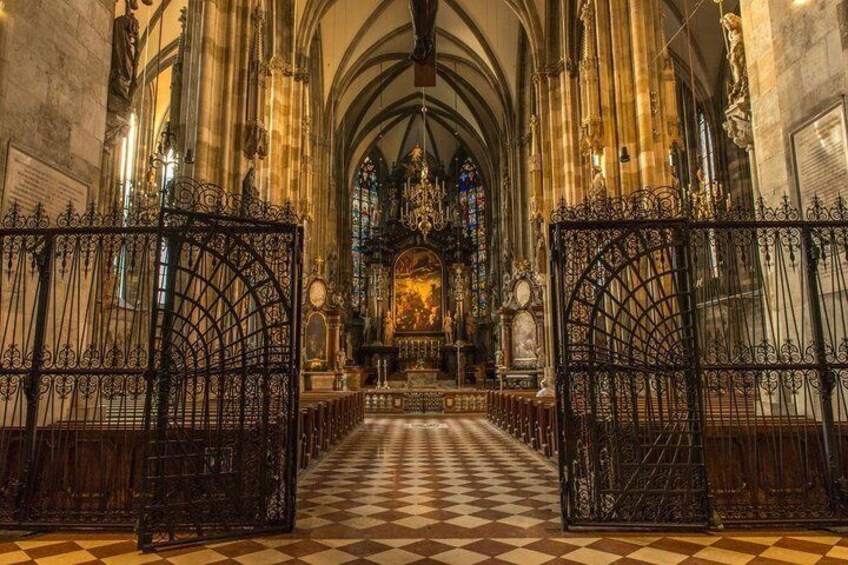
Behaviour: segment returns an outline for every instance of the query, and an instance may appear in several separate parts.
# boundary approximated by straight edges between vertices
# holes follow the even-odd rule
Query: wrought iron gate
[[[642,191],[622,199],[595,199],[556,211],[551,228],[560,447],[564,527],[609,526],[664,528],[725,523],[828,522],[848,522],[848,232],[848,211],[841,201],[829,210],[816,201],[805,216],[784,202],[780,208],[734,209],[726,204],[708,205],[704,196],[690,201],[674,190]]]
[[[260,529],[291,529],[295,516],[296,431],[302,231],[291,211],[227,195],[219,188],[182,179],[173,182],[161,213],[67,209],[59,218],[48,218],[40,207],[30,216],[13,207],[0,224],[0,528],[48,528],[69,527],[132,528],[140,521],[140,543],[144,548]]]
[[[152,336],[151,377],[147,398],[145,428],[150,437],[145,464],[145,499],[140,520],[139,546],[147,549],[241,533],[271,530],[289,531],[294,527],[297,465],[297,402],[299,355],[299,310],[302,274],[302,233],[288,213],[224,194],[194,183],[178,182],[172,186],[172,199],[162,209]]]

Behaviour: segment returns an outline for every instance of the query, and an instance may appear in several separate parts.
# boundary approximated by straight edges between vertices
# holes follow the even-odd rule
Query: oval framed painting
[[[308,298],[311,306],[316,309],[321,309],[326,304],[327,296],[327,288],[325,283],[320,280],[315,280],[310,286],[308,292]]]
[[[523,308],[527,307],[532,298],[532,288],[529,282],[525,280],[521,280],[515,287],[515,297],[519,306]]]

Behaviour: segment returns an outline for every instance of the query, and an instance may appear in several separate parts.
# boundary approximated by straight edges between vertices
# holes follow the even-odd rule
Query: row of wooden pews
[[[302,392],[300,396],[299,429],[300,444],[298,457],[300,469],[305,470],[363,423],[365,416],[365,392]]]
[[[508,391],[489,391],[488,396],[488,419],[494,424],[548,458],[556,458],[558,446],[557,437],[556,405],[554,398],[537,398],[535,392]]]

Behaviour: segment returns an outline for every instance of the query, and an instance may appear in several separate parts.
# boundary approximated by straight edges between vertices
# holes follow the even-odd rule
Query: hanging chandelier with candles
[[[412,151],[412,168],[413,174],[407,179],[403,193],[403,208],[401,216],[401,220],[404,226],[413,231],[419,231],[426,241],[431,232],[444,230],[448,224],[450,215],[446,205],[447,192],[443,181],[437,178],[431,181],[426,151],[427,108],[425,103],[422,107],[424,138],[424,149],[418,147]]]

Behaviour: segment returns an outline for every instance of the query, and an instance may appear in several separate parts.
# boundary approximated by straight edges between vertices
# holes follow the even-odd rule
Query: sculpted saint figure
[[[367,344],[371,342],[372,324],[371,315],[366,315],[364,319],[363,334],[363,342]]]
[[[413,51],[410,57],[412,61],[419,63],[426,61],[430,56],[435,48],[436,34],[436,18],[438,10],[438,0],[410,0],[410,10],[412,17],[414,40]]]
[[[113,23],[113,40],[111,66],[109,84],[109,110],[114,113],[123,115],[129,111],[137,88],[136,74],[139,58],[139,50],[138,45],[140,28],[138,20],[129,10],[127,13],[116,18]]]
[[[251,166],[243,180],[242,187],[242,196],[245,202],[246,203],[251,200],[258,198],[258,190],[256,186],[256,172],[255,167]]]
[[[393,345],[394,338],[395,334],[395,326],[393,318],[390,312],[386,312],[384,316],[384,324],[383,322],[384,334],[383,339],[384,345],[390,346]]]
[[[466,323],[466,333],[469,340],[474,341],[477,335],[478,330],[478,326],[477,319],[470,313],[466,315],[465,325]]]
[[[733,13],[728,13],[722,18],[721,22],[726,34],[728,43],[728,60],[731,69],[732,85],[732,97],[736,97],[745,93],[747,80],[746,61],[743,39],[742,21],[740,17]]]
[[[344,348],[340,347],[337,353],[337,371],[343,371],[347,363],[347,356]]]
[[[124,15],[117,17],[113,23],[112,51],[109,88],[108,110],[114,114],[123,115],[129,113],[137,87],[136,77],[140,55],[139,46],[140,25],[133,12],[139,9],[139,0],[126,0]],[[154,0],[141,0],[145,5],[151,6]]]
[[[448,310],[445,315],[443,321],[442,327],[446,342],[446,345],[452,345],[454,342],[454,321],[450,311]]]
[[[605,177],[601,168],[597,166],[593,167],[594,176],[591,185],[591,192],[590,196],[593,198],[604,198],[607,194],[607,185]]]

